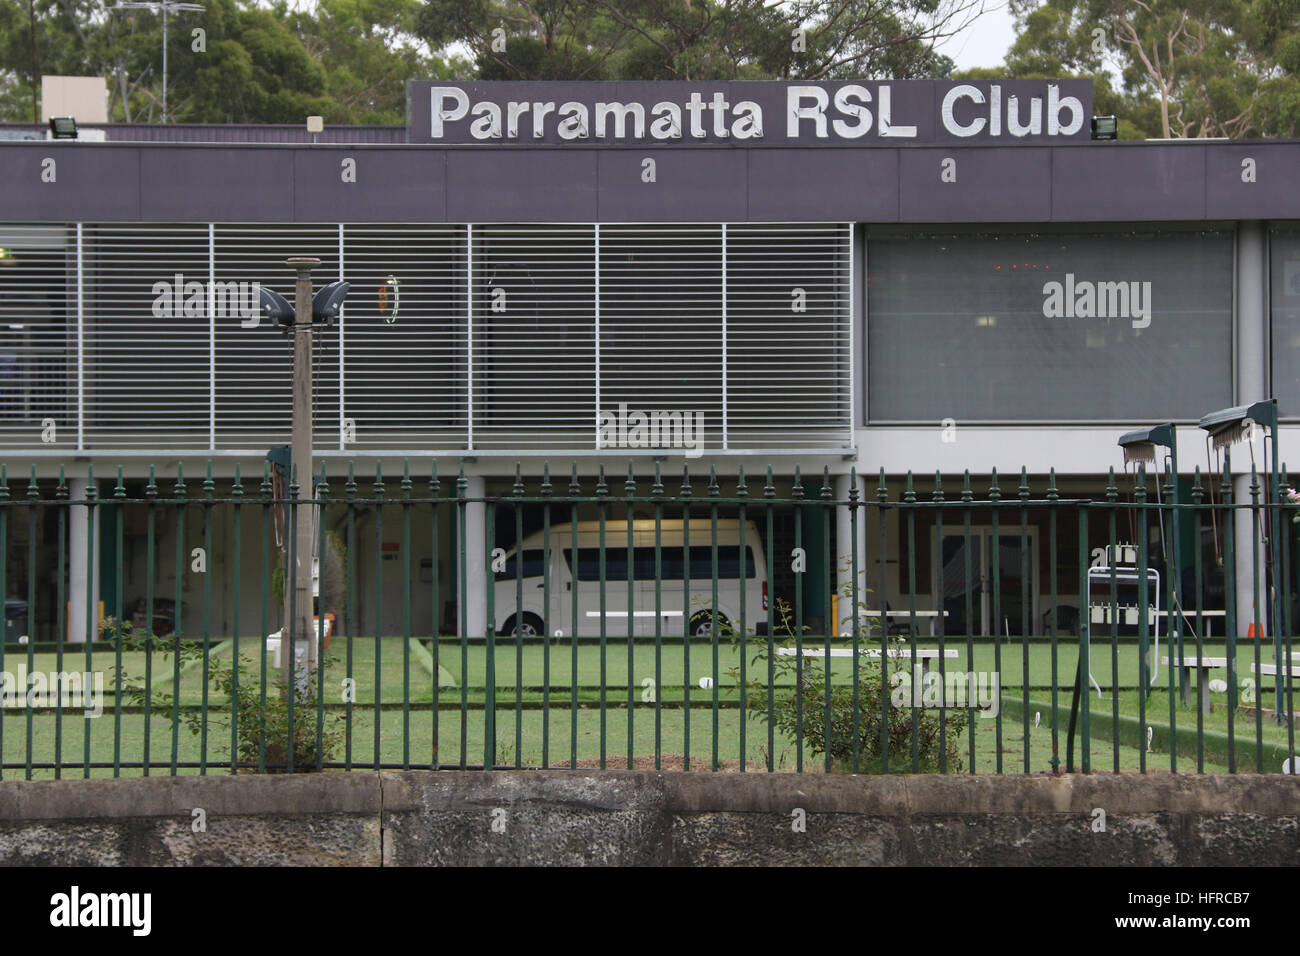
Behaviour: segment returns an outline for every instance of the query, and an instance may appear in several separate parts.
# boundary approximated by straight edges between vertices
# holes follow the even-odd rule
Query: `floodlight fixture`
[[[49,125],[51,134],[54,139],[78,139],[78,131],[75,117],[49,117]]]
[[[279,327],[287,329],[293,326],[295,318],[295,310],[285,297],[274,291],[264,286],[259,286],[259,310],[263,316]]]
[[[332,325],[337,322],[341,309],[350,289],[350,283],[342,280],[338,280],[327,284],[317,291],[313,297],[312,310],[313,322]]]
[[[1091,139],[1101,141],[1113,141],[1118,139],[1118,121],[1116,116],[1108,115],[1106,116],[1094,116],[1091,121]]]

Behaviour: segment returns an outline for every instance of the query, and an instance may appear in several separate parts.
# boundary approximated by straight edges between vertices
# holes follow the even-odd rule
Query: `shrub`
[[[209,739],[223,728],[229,733],[231,711],[238,723],[235,760],[246,770],[256,770],[261,764],[270,774],[287,772],[289,743],[289,697],[282,673],[269,671],[264,702],[260,661],[239,655],[237,683],[235,662],[212,657],[209,648],[208,669],[209,687],[233,702],[231,710],[214,710],[211,700],[206,716],[201,709],[187,708],[177,714],[194,736],[202,735],[206,723]],[[313,672],[294,698],[293,772],[314,772],[318,758],[322,763],[331,761],[344,742],[345,732],[337,726],[345,717],[327,712],[318,753],[315,697],[317,673]],[[174,642],[157,642],[164,660],[179,652],[180,664],[202,663],[204,648],[201,642],[182,641],[177,649]],[[145,684],[123,671],[119,675],[124,699],[141,708],[147,699]],[[152,688],[152,711],[173,720],[174,693]],[[131,633],[128,625],[123,635],[123,649],[145,650],[145,640]]]
[[[780,689],[774,693],[771,717],[774,727],[797,745],[800,736],[815,755],[830,754],[833,770],[852,772],[856,753],[859,773],[882,772],[883,739],[887,739],[890,772],[912,772],[913,707],[890,704],[882,715],[882,667],[879,659],[862,658],[858,666],[858,691],[856,708],[852,685],[841,680],[832,683],[830,702],[830,735],[827,739],[825,661],[804,659],[801,669],[797,657],[777,654],[772,661],[773,680],[796,684],[797,689]],[[948,708],[942,731],[938,708],[916,707],[915,711],[920,771],[939,771],[942,752],[948,771],[961,770],[960,737],[970,718],[965,710]],[[768,720],[767,686],[768,637],[750,634],[744,640],[757,650],[749,673],[762,673],[763,679],[750,679],[743,691],[747,696],[747,707]],[[778,632],[792,635],[772,639],[772,649],[797,647],[789,603],[777,599]],[[860,646],[896,647],[864,633]],[[891,665],[891,676],[898,669]]]

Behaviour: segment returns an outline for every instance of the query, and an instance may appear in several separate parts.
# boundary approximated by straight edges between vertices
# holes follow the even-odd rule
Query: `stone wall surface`
[[[0,782],[0,864],[9,865],[972,865],[1300,865],[1300,780],[1279,775],[859,776],[610,771],[358,772],[290,775]]]

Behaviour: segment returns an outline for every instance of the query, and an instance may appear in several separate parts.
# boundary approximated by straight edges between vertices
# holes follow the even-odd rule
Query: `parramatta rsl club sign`
[[[951,81],[941,80],[800,82],[466,82],[409,81],[407,131],[410,143],[453,146],[711,146],[760,147],[940,145],[944,144],[1049,145],[1091,140],[1092,81],[1087,79]]]

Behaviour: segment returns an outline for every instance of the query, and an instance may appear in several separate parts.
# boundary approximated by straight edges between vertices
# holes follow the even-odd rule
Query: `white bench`
[[[1201,711],[1205,714],[1211,713],[1211,706],[1208,687],[1210,670],[1227,668],[1228,661],[1227,657],[1204,657],[1187,656],[1180,658],[1161,657],[1163,664],[1181,667],[1183,671],[1182,694],[1183,704],[1187,704],[1186,695],[1191,670],[1196,669],[1200,675],[1198,681]]]
[[[939,616],[948,617],[948,611],[926,610],[918,610],[914,612],[907,610],[889,610],[884,612],[877,610],[866,610],[861,612],[862,616],[870,618],[901,619],[909,619],[914,615],[919,619],[929,619],[931,636],[935,635],[936,623]]]
[[[936,648],[918,648],[915,657],[922,662],[923,673],[928,667],[929,661],[940,657],[940,651]],[[801,655],[806,658],[825,658],[826,648],[804,647]],[[912,658],[911,648],[890,649],[887,653],[890,658]],[[850,658],[854,653],[852,648],[830,648],[831,658],[839,657]],[[883,652],[880,648],[862,648],[859,652],[863,657],[879,658]],[[777,655],[791,657],[798,655],[799,648],[777,648]],[[946,659],[956,659],[959,655],[959,650],[945,647],[941,655]]]

